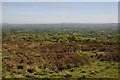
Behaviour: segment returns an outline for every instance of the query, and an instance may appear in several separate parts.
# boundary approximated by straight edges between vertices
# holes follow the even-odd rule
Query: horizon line
[[[59,23],[0,23],[1,24],[108,24],[110,22],[98,23],[78,23],[72,22],[74,23],[69,22],[71,23],[67,22],[63,22]],[[118,22],[111,22],[114,23],[120,23]]]

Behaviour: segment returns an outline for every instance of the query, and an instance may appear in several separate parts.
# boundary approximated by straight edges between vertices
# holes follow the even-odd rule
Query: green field
[[[34,25],[28,24],[21,25],[19,24],[4,24],[3,27],[3,33],[2,45],[3,43],[2,52],[2,61],[3,59],[2,65],[3,69],[2,70],[3,74],[2,75],[3,78],[79,78],[77,79],[84,78],[111,78],[116,80],[117,79],[120,72],[119,71],[120,66],[118,65],[120,60],[120,55],[118,52],[119,48],[118,46],[120,34],[118,33],[117,24],[32,24]]]

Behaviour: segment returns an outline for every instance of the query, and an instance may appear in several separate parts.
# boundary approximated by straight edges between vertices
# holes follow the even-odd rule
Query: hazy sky
[[[119,2],[119,0],[2,0],[2,2]]]
[[[74,2],[76,3],[70,2],[11,2],[5,3],[5,1],[2,5],[2,19],[3,23],[59,23],[63,22],[68,23],[72,22],[73,23],[117,23],[118,19],[118,3],[116,2]]]

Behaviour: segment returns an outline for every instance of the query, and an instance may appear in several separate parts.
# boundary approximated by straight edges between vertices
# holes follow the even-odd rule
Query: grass
[[[2,53],[0,53],[0,77],[2,77]]]
[[[115,34],[117,33],[112,33],[115,31],[108,33],[107,34],[108,29],[102,28],[105,29],[106,34],[101,37],[100,38],[101,33],[99,27],[98,29],[90,28],[95,31],[94,32],[94,34],[89,32],[91,31],[87,28],[81,31],[79,28],[75,30],[72,27],[71,31],[65,32],[63,31],[65,30],[50,28],[54,30],[50,31],[49,30],[49,29],[42,30],[38,29],[38,33],[36,33],[36,30],[25,28],[23,29],[17,29],[15,33],[8,29],[4,30],[3,31],[3,46],[2,50],[3,54],[2,56],[3,62],[2,61],[3,72],[2,77],[5,78],[56,78],[105,78],[118,78],[118,72],[119,68],[118,67],[118,63],[120,59],[120,56],[118,52],[117,54],[118,48],[118,46],[114,36],[113,37],[114,41],[110,41],[111,39],[106,40],[108,34]],[[10,28],[14,30],[16,28]],[[90,34],[92,35],[88,35],[88,33]],[[106,37],[105,39],[102,38]]]
[[[61,71],[57,70],[56,71],[54,70],[50,70],[47,68],[45,69],[41,68],[37,68],[39,67],[32,65],[34,66],[29,66],[28,69],[33,69],[36,71],[31,73],[27,72],[27,69],[22,70],[24,69],[18,71],[17,73],[13,73],[11,77],[11,73],[10,72],[6,72],[4,73],[6,78],[14,77],[19,78],[23,77],[24,79],[25,77],[29,78],[27,77],[32,78],[83,78],[81,77],[90,78],[118,78],[118,63],[116,62],[102,61],[96,60],[94,61],[89,64],[84,65],[76,67],[69,69],[65,69]]]
[[[118,78],[118,63],[114,62],[108,63],[110,62],[105,61],[107,62],[96,61],[94,62],[89,65],[85,65],[70,69],[61,71],[58,73],[55,74],[62,76],[61,77],[64,75],[68,74],[72,75],[71,78],[77,78],[80,77],[78,78],[82,77],[81,78],[84,76],[87,78]],[[73,70],[73,72],[70,71]],[[106,69],[107,68],[109,69]]]
[[[118,78],[118,62],[114,61],[100,61],[100,59],[96,59],[95,54],[96,56],[96,51],[95,53],[91,51],[83,51],[77,46],[82,46],[78,44],[73,42],[74,43],[70,42],[72,43],[60,43],[42,44],[42,47],[38,45],[37,46],[36,50],[33,51],[35,52],[29,53],[30,51],[24,48],[23,50],[27,50],[26,51],[27,53],[22,52],[22,54],[18,52],[15,51],[18,51],[12,47],[14,53],[12,54],[7,54],[10,52],[6,49],[3,49],[4,51],[3,57],[5,61],[7,58],[11,60],[10,62],[4,62],[3,63],[3,74],[2,76],[6,78],[42,78]],[[57,69],[51,70],[50,66],[54,67],[54,61],[55,63],[58,62],[53,59],[58,59],[56,60],[60,61],[59,64],[61,63],[64,68],[64,69],[61,70]],[[22,63],[19,64],[19,59],[20,61],[22,57],[23,60],[27,61],[33,59],[32,61],[34,61],[34,64],[28,65],[26,65],[26,62]],[[74,62],[71,63],[71,62],[68,63],[72,65],[74,66],[72,67],[68,69],[66,66],[68,62],[70,60]],[[38,59],[34,56],[41,56],[41,58],[45,58],[42,60],[42,64],[40,61],[40,63],[38,62],[40,57]],[[87,60],[87,64],[82,64],[75,66],[75,62],[79,63],[86,63]],[[23,66],[25,68],[21,68],[19,69],[15,67],[19,65],[18,64]],[[12,64],[13,68],[12,66],[11,68],[6,66],[6,63],[8,63],[10,67],[11,64]],[[58,56],[64,56],[60,58],[62,61],[58,60],[60,59],[56,58]],[[71,52],[71,51],[75,53],[66,54],[66,52]],[[34,47],[29,48],[32,50],[36,46],[34,44]],[[22,56],[20,59],[16,53],[18,54],[19,53],[19,57],[20,55]],[[52,64],[48,63],[48,61],[52,61]],[[26,58],[32,58],[30,59],[26,60]],[[40,51],[46,51],[42,53]],[[53,51],[52,53],[48,51]],[[23,55],[27,55],[26,57]],[[61,52],[62,50],[62,53],[58,53]],[[75,61],[74,59],[76,59],[76,61]],[[71,58],[69,57],[73,57]],[[16,63],[15,61],[16,59]],[[58,65],[57,67],[59,67]],[[49,49],[51,50],[48,50]],[[78,57],[79,56],[81,57]],[[48,59],[49,58],[51,59]],[[78,59],[78,62],[77,61]],[[13,65],[14,64],[16,65]]]

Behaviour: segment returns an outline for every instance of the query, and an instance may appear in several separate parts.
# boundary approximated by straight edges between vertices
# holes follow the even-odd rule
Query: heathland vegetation
[[[5,78],[79,78],[77,79],[84,78],[112,78],[116,80],[116,78],[118,78],[119,71],[118,71],[120,67],[118,64],[120,60],[120,57],[118,44],[120,43],[118,39],[120,35],[118,32],[117,24],[68,24],[64,23],[64,24],[60,23],[62,24],[3,24],[2,43],[2,59],[3,73],[2,77]]]

